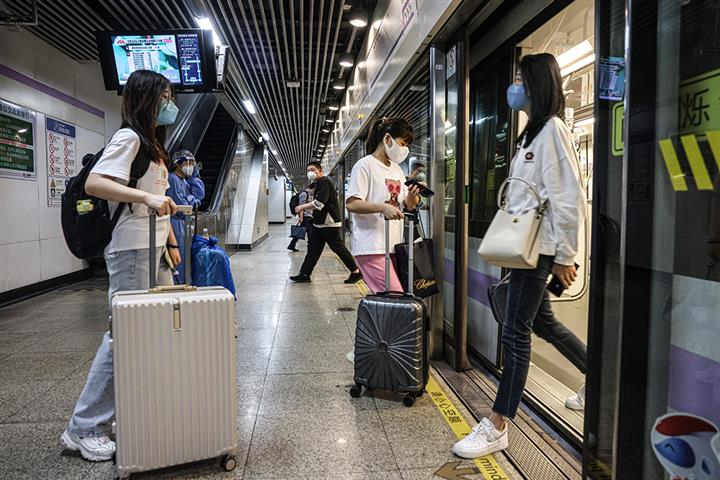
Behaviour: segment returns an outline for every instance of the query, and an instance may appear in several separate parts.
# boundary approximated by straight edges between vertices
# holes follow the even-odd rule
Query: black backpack
[[[61,210],[61,223],[66,243],[70,251],[80,259],[86,259],[101,256],[112,238],[112,232],[118,221],[126,203],[120,203],[112,216],[108,201],[89,195],[85,192],[85,183],[91,171],[101,157],[104,149],[94,154],[86,154],[83,158],[82,163],[83,167],[77,175],[68,180],[65,191],[62,195]],[[145,174],[149,167],[150,161],[149,156],[141,153],[144,149],[141,147],[131,167],[129,187],[135,188],[139,179]]]
[[[289,203],[290,210],[292,215],[296,215],[295,208],[300,205],[299,204],[299,197],[300,193],[295,193],[295,194],[291,196]]]

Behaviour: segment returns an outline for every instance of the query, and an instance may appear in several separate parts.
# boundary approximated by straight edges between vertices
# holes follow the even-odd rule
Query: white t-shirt
[[[125,185],[129,183],[132,163],[141,145],[140,138],[133,130],[126,128],[117,131],[105,148],[103,154],[91,172],[112,177],[119,183]],[[137,249],[147,249],[149,242],[149,215],[147,206],[141,203],[132,203],[132,213],[126,205],[113,232],[111,243],[106,248],[105,253]],[[143,191],[159,195],[164,195],[169,185],[167,167],[151,161],[148,170],[138,181],[136,188]],[[169,234],[170,225],[169,216],[157,217],[156,230],[156,247],[161,247],[166,244]],[[113,213],[118,206],[118,202],[109,202]]]
[[[400,166],[392,161],[388,166],[370,154],[357,161],[352,170],[347,198],[357,198],[372,203],[390,203],[402,210],[408,189],[405,185],[405,176]],[[352,249],[353,255],[385,254],[385,219],[383,213],[369,214],[353,214]],[[390,224],[390,248],[403,241],[403,220],[392,220]]]
[[[521,146],[511,164],[509,176],[522,178],[530,183],[537,189],[541,203],[548,202],[548,209],[541,223],[540,238],[540,254],[555,256],[555,263],[571,266],[578,251],[579,234],[586,217],[586,199],[582,183],[580,167],[574,147],[571,133],[563,121],[557,117],[550,118],[528,147]],[[537,207],[537,201],[527,187],[521,183],[511,181],[506,192],[507,209],[512,214],[526,212]]]

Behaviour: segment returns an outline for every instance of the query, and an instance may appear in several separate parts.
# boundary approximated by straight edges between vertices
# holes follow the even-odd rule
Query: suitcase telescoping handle
[[[408,286],[408,290],[407,294],[413,295],[414,245],[414,224],[415,214],[407,212],[404,212],[404,217],[403,221],[407,224],[408,228]],[[390,284],[390,270],[391,266],[390,245],[390,220],[385,217],[385,288],[386,292],[389,292]]]
[[[157,214],[155,210],[149,209],[149,268],[150,280],[149,285],[150,289],[155,289],[167,291],[170,290],[187,290],[189,285],[157,288],[156,253],[156,220]],[[177,205],[177,213],[185,214],[185,233],[184,237],[185,249],[185,259],[183,259],[186,283],[191,278],[191,271],[190,256],[192,233],[189,227],[188,217],[194,214],[192,206],[186,205]]]

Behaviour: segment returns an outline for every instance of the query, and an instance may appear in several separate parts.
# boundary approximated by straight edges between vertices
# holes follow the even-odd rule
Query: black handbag
[[[488,289],[488,298],[493,315],[498,324],[504,325],[507,311],[507,299],[509,283],[509,273],[497,283],[492,285]]]
[[[306,237],[307,229],[304,225],[293,225],[291,226],[290,237],[292,238],[300,240],[305,240]]]
[[[422,298],[426,298],[438,293],[439,291],[433,268],[434,250],[433,240],[424,238],[421,222],[419,223],[421,236],[419,241],[414,242],[413,249],[413,266],[414,270],[413,279],[413,294],[418,297]],[[396,262],[397,273],[403,287],[404,291],[408,291],[408,281],[409,247],[407,243],[401,243],[394,246]]]

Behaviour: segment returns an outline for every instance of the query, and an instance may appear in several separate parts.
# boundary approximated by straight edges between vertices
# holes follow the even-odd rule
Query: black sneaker
[[[359,272],[354,272],[350,274],[350,276],[343,282],[346,284],[353,284],[363,279],[363,277],[362,273],[358,271]]]
[[[299,274],[300,275],[292,276],[291,275],[290,280],[296,283],[309,283],[311,282],[311,278],[307,275]]]
[[[288,244],[287,250],[289,250],[295,252],[299,251],[294,245],[290,244],[289,246]]]

